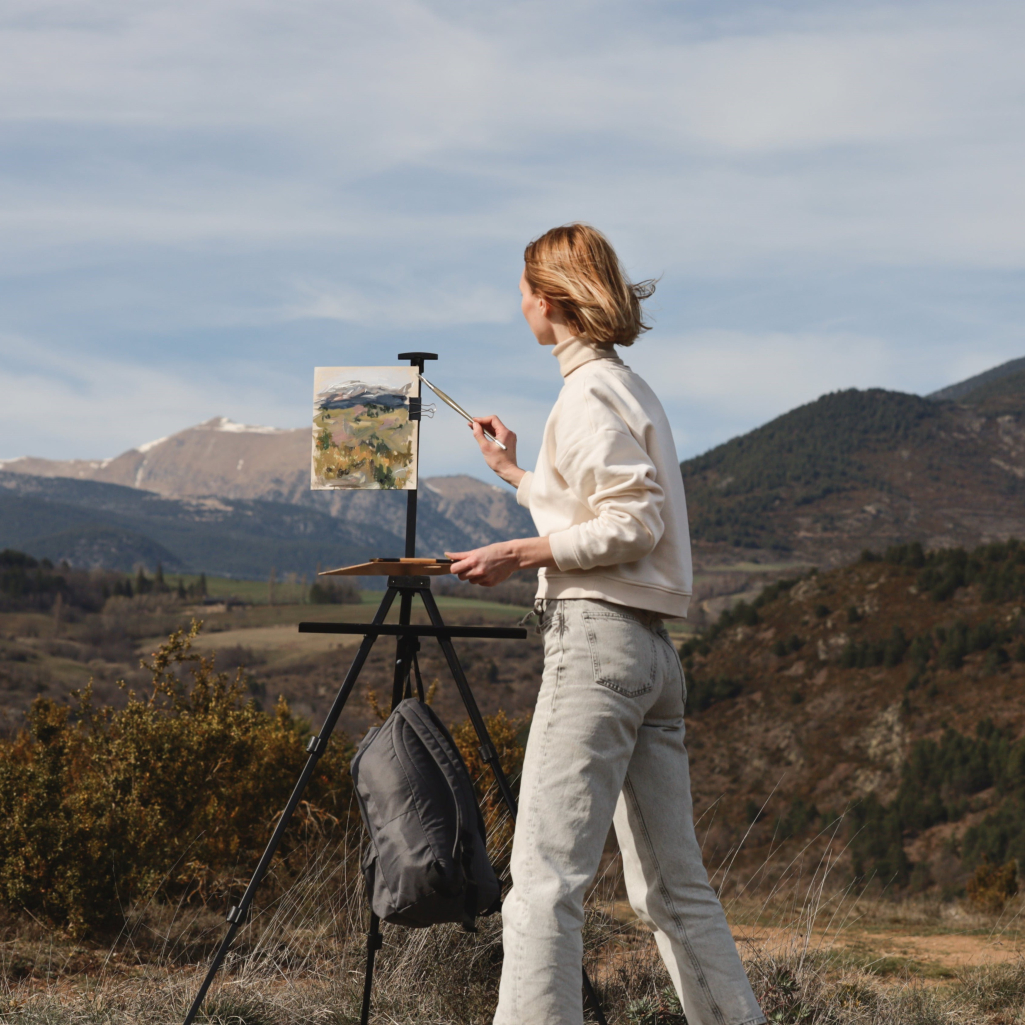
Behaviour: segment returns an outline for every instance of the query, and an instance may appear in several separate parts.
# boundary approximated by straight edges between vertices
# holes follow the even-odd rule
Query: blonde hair
[[[576,222],[551,229],[529,244],[524,253],[526,281],[533,293],[542,297],[561,312],[574,330],[598,346],[631,345],[641,333],[651,328],[643,320],[641,301],[651,296],[655,290],[655,280],[630,283],[612,246],[601,232],[587,224]]]

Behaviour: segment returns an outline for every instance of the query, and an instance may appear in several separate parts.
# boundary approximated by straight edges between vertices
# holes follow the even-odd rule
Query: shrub
[[[281,701],[271,716],[245,700],[245,677],[215,672],[213,657],[201,657],[190,650],[200,624],[194,622],[190,631],[177,630],[144,666],[152,672],[152,693],[141,698],[131,693],[124,709],[93,707],[90,687],[76,694],[71,707],[37,698],[28,714],[28,728],[0,747],[0,902],[26,909],[77,936],[116,924],[132,901],[153,895],[158,889],[183,900],[211,898],[241,866],[254,863],[304,763],[306,729]],[[323,834],[335,834],[350,813],[349,746],[338,736],[321,759],[299,817]],[[282,854],[286,864],[291,847],[286,839]]]
[[[962,548],[942,549],[927,554],[919,552],[912,557],[909,552],[913,546],[899,546],[887,552],[888,561],[921,569],[916,580],[920,589],[927,592],[937,601],[947,601],[959,587],[975,585],[980,587],[982,600],[986,602],[1012,601],[1025,597],[1025,544],[1015,539],[980,546],[970,552]]]
[[[1010,657],[1004,647],[1000,646],[994,646],[988,653],[984,664],[984,668],[987,673],[991,675],[1001,671],[1010,661]]]
[[[692,676],[687,686],[686,713],[691,714],[703,711],[718,702],[736,697],[742,692],[743,686],[741,682],[728,677],[719,677],[699,679]]]
[[[892,667],[901,664],[909,646],[906,636],[900,627],[895,626],[888,641],[877,641],[849,642],[842,651],[839,658],[840,665],[845,668],[869,668],[884,665]]]
[[[1000,866],[994,866],[985,861],[978,865],[972,877],[966,885],[966,893],[970,903],[978,909],[995,913],[1002,910],[1008,899],[1016,895],[1018,891],[1017,866],[1013,859]]]
[[[804,646],[804,642],[797,634],[793,634],[786,640],[779,638],[773,646],[773,653],[780,657],[784,657],[788,654],[797,652]]]
[[[249,682],[240,668],[233,677],[215,670],[215,655],[199,656],[190,647],[201,626],[195,620],[189,630],[177,630],[144,666],[152,673],[152,691],[142,698],[130,692],[125,708],[94,707],[90,687],[76,693],[70,706],[39,698],[28,713],[28,728],[0,746],[0,904],[25,910],[78,937],[119,925],[131,903],[157,896],[187,902],[223,904],[224,891],[237,887],[255,865],[308,757],[305,747],[309,729],[281,700],[271,715],[246,699]],[[295,869],[305,862],[309,842],[338,847],[359,823],[348,770],[353,747],[337,733],[318,763],[265,886],[272,893],[291,881],[293,856],[302,853]],[[506,773],[515,776],[522,761],[522,721],[509,722],[502,714],[485,719]],[[473,775],[485,774],[477,785],[486,812],[499,799],[480,758],[478,740],[467,722],[452,732]]]
[[[777,818],[774,831],[777,838],[781,840],[788,839],[803,832],[820,818],[817,807],[801,798],[795,798],[786,812]]]
[[[308,592],[309,602],[316,604],[357,604],[362,602],[362,595],[357,585],[351,579],[341,581],[333,581],[319,582],[312,584]]]

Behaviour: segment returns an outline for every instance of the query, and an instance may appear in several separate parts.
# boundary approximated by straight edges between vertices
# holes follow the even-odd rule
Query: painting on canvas
[[[315,369],[311,489],[415,489],[417,485],[416,422],[409,419],[409,398],[419,396],[419,379],[415,367],[320,367]]]

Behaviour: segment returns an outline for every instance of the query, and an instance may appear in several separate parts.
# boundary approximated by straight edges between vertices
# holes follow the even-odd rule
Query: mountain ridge
[[[401,555],[404,549],[405,499],[401,491],[354,494],[348,515],[338,515],[302,503],[209,496],[170,497],[122,485],[0,471],[0,548],[12,548],[80,567],[131,570],[140,562],[152,569],[158,561],[171,571],[202,571],[237,577],[263,577],[271,570],[311,574],[321,566],[342,565],[375,556]],[[426,479],[418,505],[418,553],[438,555],[490,543],[526,528],[501,492],[469,477]]]
[[[1006,377],[1019,374],[1025,372],[1025,357],[1020,357],[1006,362],[981,373],[933,392],[925,397],[931,400],[938,401],[946,400],[960,401],[971,397],[972,393],[987,385]]]
[[[681,464],[687,491],[694,543],[713,551],[758,550],[784,552],[811,563],[834,565],[850,560],[864,548],[918,540],[930,547],[967,545],[1025,535],[1025,374],[1019,389],[1017,374],[988,379],[957,402],[877,389],[836,391],[799,407],[758,428]]]

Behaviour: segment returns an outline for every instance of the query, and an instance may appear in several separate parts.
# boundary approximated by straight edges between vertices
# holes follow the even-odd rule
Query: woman
[[[571,224],[548,232],[527,247],[521,286],[523,313],[539,344],[552,347],[565,383],[546,424],[536,470],[526,472],[516,464],[516,436],[495,416],[479,418],[472,428],[488,466],[517,490],[518,501],[529,508],[540,535],[449,555],[459,578],[492,587],[520,568],[539,568],[536,606],[545,647],[544,671],[525,755],[512,857],[513,886],[503,906],[504,960],[495,1025],[579,1025],[582,1021],[581,967],[584,894],[597,870],[610,823],[615,825],[630,903],[655,936],[690,1025],[751,1025],[765,1021],[748,983],[720,904],[708,882],[694,830],[683,717],[685,696],[682,668],[661,620],[686,616],[692,577],[684,490],[669,423],[655,393],[617,357],[612,345],[630,345],[645,329],[639,303],[655,290],[652,282],[630,285],[608,240],[588,225]],[[485,428],[507,446],[503,452],[484,438]]]

